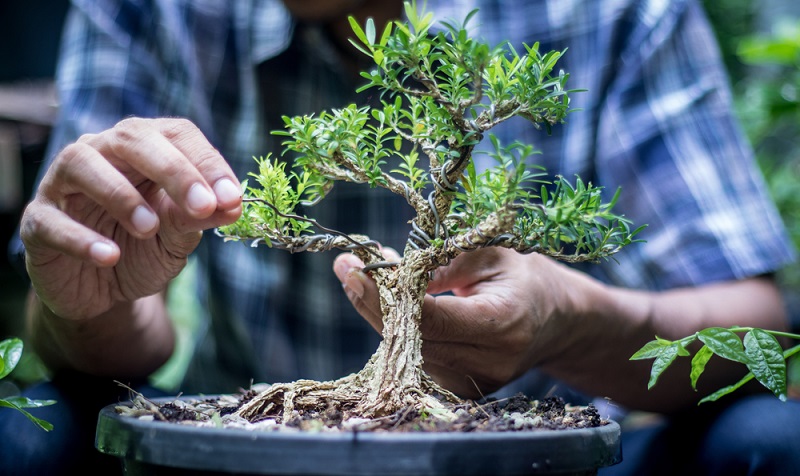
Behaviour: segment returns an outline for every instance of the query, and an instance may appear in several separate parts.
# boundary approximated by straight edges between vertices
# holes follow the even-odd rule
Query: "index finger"
[[[226,210],[237,206],[241,199],[238,183],[229,166],[198,129],[191,122],[181,119],[167,119],[153,120],[130,118],[120,122],[106,134],[95,135],[91,140],[100,142],[96,147],[108,151],[118,162],[117,167],[124,171],[129,168],[162,187],[175,203],[196,218],[206,218],[218,209]]]
[[[503,331],[508,324],[504,317],[510,314],[508,307],[499,297],[489,294],[483,294],[467,296],[433,295],[427,294],[424,299],[420,327],[423,337],[426,341],[461,343],[471,343],[483,341]]]
[[[217,199],[217,210],[224,211],[229,211],[241,205],[241,191],[239,182],[227,161],[222,156],[216,148],[211,144],[198,127],[189,121],[176,119],[164,119],[157,122],[161,127],[162,134],[180,151],[192,162],[200,173],[211,186]]]

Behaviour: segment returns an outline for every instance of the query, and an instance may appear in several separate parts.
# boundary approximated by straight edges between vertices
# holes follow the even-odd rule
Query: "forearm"
[[[128,302],[118,303],[108,311],[94,318],[81,320],[63,319],[47,309],[33,291],[29,294],[27,312],[29,339],[36,353],[51,370],[71,369],[94,375],[127,378],[145,377],[160,367],[171,355],[174,348],[174,330],[166,312],[163,296],[158,294]]]
[[[661,376],[658,385],[648,391],[647,386],[652,360],[630,361],[632,354],[656,336],[671,340],[687,336],[707,327],[751,326],[784,331],[786,324],[785,312],[779,290],[769,278],[753,278],[747,280],[657,293],[634,291],[594,284],[591,303],[574,324],[580,330],[560,354],[543,363],[542,368],[564,381],[592,394],[606,396],[628,407],[647,410],[668,412],[695,405],[699,399],[720,388],[738,381],[747,371],[743,365],[716,357],[711,359],[698,383],[698,392],[693,391],[689,381],[690,358],[678,358],[674,365]]]

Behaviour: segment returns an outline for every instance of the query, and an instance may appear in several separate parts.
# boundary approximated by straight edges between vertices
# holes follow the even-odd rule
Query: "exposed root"
[[[298,380],[293,382],[273,384],[241,407],[235,414],[252,422],[272,417],[278,421],[289,421],[295,411],[310,412],[323,412],[335,402],[341,412],[346,412],[355,407],[361,398],[360,392],[354,392],[356,386],[355,381],[358,374],[352,374],[337,380],[322,382],[310,380]]]
[[[422,388],[404,387],[402,391],[393,395],[385,395],[376,401],[372,398],[367,385],[371,367],[367,366],[360,372],[332,381],[299,380],[292,382],[274,384],[241,406],[236,415],[252,422],[273,418],[277,422],[287,422],[297,417],[311,416],[335,410],[344,421],[350,418],[381,418],[404,410],[430,413],[447,420],[456,417],[449,407],[462,402],[457,396],[441,387],[423,372],[422,377]]]

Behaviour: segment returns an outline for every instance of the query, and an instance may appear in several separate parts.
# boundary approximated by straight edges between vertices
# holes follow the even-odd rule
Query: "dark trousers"
[[[701,405],[695,410],[662,423],[622,432],[623,463],[599,471],[599,476],[674,476],[800,475],[800,400],[790,400],[784,403],[768,393],[738,398],[732,394],[715,403]]]
[[[701,405],[697,410],[663,424],[623,432],[622,448],[623,460],[620,464],[600,470],[599,476],[724,475],[800,475],[800,401],[781,402],[772,395],[757,395],[724,402]],[[25,390],[25,397],[58,400],[55,405],[31,410],[34,415],[53,423],[54,431],[45,432],[34,425],[16,411],[0,408],[0,474],[25,476],[46,475],[100,474],[107,475],[122,474],[121,466],[116,458],[100,454],[94,447],[94,435],[98,412],[106,405],[130,399],[129,392],[111,380],[68,374]],[[150,397],[164,396],[163,392],[144,385],[136,385],[136,390]]]

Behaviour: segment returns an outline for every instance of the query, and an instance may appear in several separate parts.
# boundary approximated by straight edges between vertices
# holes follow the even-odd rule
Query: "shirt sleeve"
[[[612,192],[621,186],[622,196],[617,209],[638,225],[646,224],[647,228],[639,237],[647,242],[629,246],[600,268],[606,279],[620,285],[649,289],[665,289],[747,277],[776,271],[794,259],[794,253],[783,224],[771,199],[750,147],[735,118],[728,81],[712,32],[700,7],[693,1],[641,2],[636,11],[636,21],[626,33],[627,39],[616,60],[615,71],[599,111],[595,166],[598,182]]]

